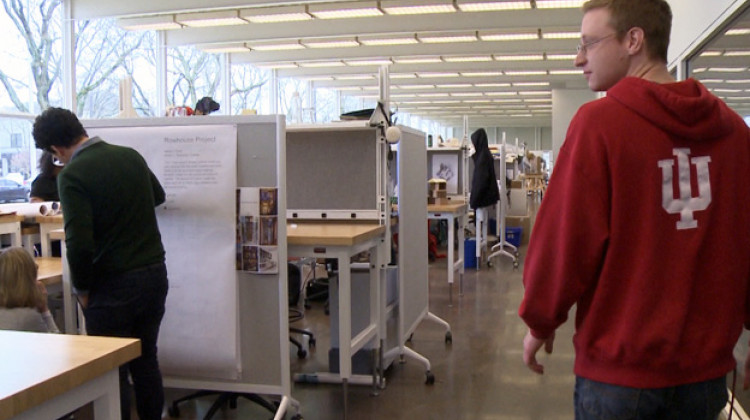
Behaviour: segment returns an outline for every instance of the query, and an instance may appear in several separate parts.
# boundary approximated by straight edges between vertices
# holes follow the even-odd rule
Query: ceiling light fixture
[[[401,45],[416,44],[419,42],[414,35],[408,36],[391,36],[382,35],[378,36],[361,36],[356,39],[363,45],[370,46],[397,45]]]
[[[487,55],[485,56],[444,56],[442,57],[445,62],[488,62],[493,60],[492,56]]]
[[[547,32],[549,33],[542,32],[542,38],[545,39],[581,39],[581,34],[577,31],[575,32]]]
[[[359,42],[354,38],[307,38],[300,41],[303,45],[309,48],[319,49],[328,48],[347,48],[356,47],[360,46]]]
[[[419,56],[411,57],[403,56],[401,57],[393,57],[393,61],[398,64],[419,64],[438,63],[442,62],[441,58],[436,56]]]
[[[312,16],[307,11],[305,6],[283,6],[281,7],[266,7],[246,9],[241,9],[239,12],[240,17],[252,23],[270,23],[287,22],[311,20]]]
[[[376,66],[389,65],[394,63],[389,59],[369,59],[365,60],[345,60],[345,64],[352,66]]]
[[[237,10],[222,10],[224,11],[219,11],[195,13],[177,14],[175,20],[184,25],[190,27],[203,27],[226,26],[238,25],[243,24],[247,24],[248,22],[240,17]]]
[[[441,33],[436,31],[435,33],[429,33],[417,34],[418,40],[424,43],[448,43],[471,42],[477,41],[477,37],[475,32],[452,33],[448,32]]]
[[[492,55],[496,61],[540,61],[544,60],[544,56],[541,54],[532,54],[528,55]]]
[[[539,9],[565,8],[580,8],[586,0],[536,0],[536,8]]]
[[[279,41],[257,42],[250,42],[246,43],[247,47],[252,50],[259,51],[283,51],[303,49],[306,47],[301,44],[296,40],[294,41]]]
[[[518,10],[531,9],[530,1],[509,1],[487,0],[458,0],[457,5],[460,10],[466,12],[498,11],[505,10]]]
[[[316,62],[298,62],[298,66],[306,68],[313,68],[334,67],[341,67],[346,65],[341,61],[318,61]]]
[[[447,78],[458,77],[460,73],[454,72],[419,72],[418,71],[417,76],[421,78]]]
[[[117,19],[117,25],[126,30],[168,30],[179,29],[184,26],[178,22],[176,22],[173,15],[160,15],[158,16],[154,16],[131,18],[127,18]]]
[[[483,41],[509,41],[532,40],[536,40],[540,38],[537,32],[514,33],[502,32],[496,32],[480,31],[478,34],[479,39]]]
[[[452,0],[405,0],[387,1],[381,1],[381,9],[388,14],[393,15],[433,14],[436,13],[449,13],[457,11]]]
[[[313,4],[308,6],[308,12],[317,18],[322,19],[357,18],[360,17],[369,17],[382,16],[383,12],[378,7],[377,2],[373,1],[365,2],[341,2],[326,4]]]
[[[225,53],[239,53],[250,52],[249,48],[246,47],[244,43],[230,43],[226,44],[210,44],[199,46],[200,49],[205,52],[218,54]]]

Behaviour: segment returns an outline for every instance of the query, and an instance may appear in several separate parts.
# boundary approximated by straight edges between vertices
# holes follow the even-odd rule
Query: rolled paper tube
[[[32,217],[40,215],[46,215],[40,210],[43,205],[46,209],[50,209],[53,203],[54,202],[48,201],[49,202],[25,203],[18,203],[0,204],[0,212],[5,213],[15,212],[17,214],[22,215],[28,217]]]

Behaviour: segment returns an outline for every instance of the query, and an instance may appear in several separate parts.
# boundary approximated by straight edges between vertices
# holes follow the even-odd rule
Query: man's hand
[[[77,295],[77,298],[78,302],[83,309],[86,309],[88,306],[88,298],[89,298],[88,294],[84,295]]]
[[[538,374],[544,374],[544,366],[538,363],[536,359],[536,354],[543,345],[546,353],[551,354],[553,350],[553,345],[555,336],[554,332],[549,338],[543,340],[535,338],[529,330],[526,335],[523,342],[524,349],[523,356],[524,363],[533,371]],[[749,383],[747,379],[745,383]]]

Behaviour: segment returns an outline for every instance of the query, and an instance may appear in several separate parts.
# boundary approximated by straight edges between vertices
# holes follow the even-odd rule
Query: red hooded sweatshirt
[[[744,326],[750,326],[750,129],[741,118],[695,80],[663,85],[628,76],[609,90],[606,97],[583,105],[571,122],[533,228],[524,268],[525,295],[519,313],[536,338],[546,338],[567,319],[569,309],[576,304],[575,374],[589,379],[622,386],[652,388],[686,384],[721,377],[736,366],[732,351]]]

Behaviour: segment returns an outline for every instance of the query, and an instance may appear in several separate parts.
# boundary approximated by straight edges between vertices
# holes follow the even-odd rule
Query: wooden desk
[[[52,240],[49,235],[50,231],[63,228],[63,216],[59,214],[52,216],[36,216],[35,221],[39,224],[40,232],[40,237],[42,252],[42,257],[51,257],[51,242]]]
[[[120,419],[120,405],[118,367],[140,355],[140,343],[138,339],[35,333],[0,330],[0,419],[31,420],[58,418],[90,402],[94,401],[94,412],[97,419]]]
[[[381,318],[381,313],[385,298],[385,283],[381,279],[381,268],[379,248],[384,238],[385,226],[369,224],[338,222],[293,222],[287,221],[287,236],[288,256],[326,258],[336,258],[338,262],[338,292],[339,314],[338,322],[339,338],[339,377],[343,385],[344,414],[346,418],[347,406],[348,384],[352,374],[352,355],[362,348],[373,338],[379,341],[383,336],[384,324]],[[352,337],[351,316],[351,273],[350,260],[352,256],[370,250],[370,323],[356,337]],[[319,373],[320,378],[337,376],[327,373]]]
[[[5,234],[9,234],[11,237],[11,246],[22,246],[21,229],[21,223],[24,219],[24,216],[15,214],[6,214],[1,216],[0,217],[0,235]]]
[[[62,259],[58,257],[39,257],[34,259],[38,267],[37,279],[46,285],[44,286],[56,285],[62,283],[63,274]]]
[[[447,262],[449,291],[449,305],[452,305],[452,286],[454,282],[454,274],[457,270],[459,274],[459,293],[461,296],[463,290],[464,258],[464,228],[466,224],[467,212],[467,203],[462,200],[456,200],[448,204],[428,204],[428,219],[440,219],[447,220],[448,226],[448,258]],[[458,220],[458,258],[456,259],[454,253],[454,247],[455,233],[454,220]]]

